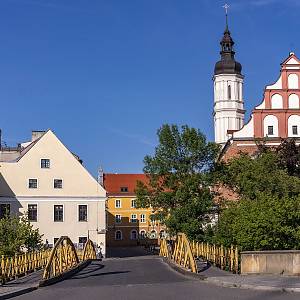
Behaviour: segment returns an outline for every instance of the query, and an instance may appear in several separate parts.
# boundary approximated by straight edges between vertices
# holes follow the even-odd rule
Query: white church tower
[[[244,113],[245,115],[243,96],[243,81],[244,77],[241,73],[242,67],[240,63],[236,61],[234,57],[235,53],[233,48],[234,42],[231,36],[228,28],[227,13],[226,14],[226,26],[223,37],[220,43],[221,45],[221,60],[217,62],[215,66],[213,79],[214,83],[214,118],[215,142],[219,144],[224,145],[230,137],[231,132],[241,129],[244,124]]]

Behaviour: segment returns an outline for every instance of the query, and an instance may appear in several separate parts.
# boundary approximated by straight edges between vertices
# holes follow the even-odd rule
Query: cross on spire
[[[230,6],[226,3],[225,2],[224,6],[221,6],[225,9],[226,23],[226,32],[228,29],[228,10]]]

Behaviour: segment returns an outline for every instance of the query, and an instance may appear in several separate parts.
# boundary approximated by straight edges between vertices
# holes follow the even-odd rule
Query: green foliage
[[[217,227],[215,239],[217,242],[226,246],[235,245],[239,245],[242,250],[257,250],[300,249],[300,197],[287,197],[279,198],[276,196],[265,195],[261,194],[254,200],[242,200],[238,202],[232,203],[222,213]]]
[[[234,244],[239,246],[244,250],[262,250],[285,249],[300,249],[300,178],[296,176],[290,176],[296,174],[297,168],[297,147],[295,147],[288,141],[275,150],[270,150],[265,148],[254,158],[244,154],[234,158],[227,163],[220,163],[217,169],[216,177],[219,182],[235,191],[240,196],[240,200],[237,202],[226,203],[221,214],[215,233],[215,242],[226,245]]]
[[[206,220],[206,217],[212,205],[213,196],[209,188],[211,181],[210,171],[214,165],[215,160],[219,151],[219,147],[214,143],[207,142],[205,137],[199,130],[185,126],[179,128],[175,125],[164,125],[158,130],[159,144],[156,148],[154,156],[146,156],[144,160],[144,172],[149,176],[149,185],[139,182],[136,189],[137,199],[137,205],[140,207],[151,207],[154,209],[156,218],[165,223],[172,234],[181,231],[186,233],[191,237],[196,238],[203,235],[203,225]]]
[[[29,251],[40,248],[42,240],[40,235],[38,229],[34,229],[27,219],[28,218],[22,217],[7,217],[0,219],[0,255],[12,256],[20,252],[21,248],[24,247]]]
[[[238,193],[242,198],[251,199],[256,199],[262,193],[276,196],[280,198],[285,196],[292,197],[300,194],[300,179],[294,176],[290,176],[285,169],[280,163],[279,158],[277,153],[268,151],[259,155],[255,159],[246,154],[241,154],[240,156],[233,158],[228,164],[222,163],[220,164],[215,175],[218,181]]]

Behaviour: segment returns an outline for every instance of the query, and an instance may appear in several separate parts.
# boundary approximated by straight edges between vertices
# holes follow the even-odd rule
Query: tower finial
[[[226,23],[226,27],[225,31],[228,31],[228,10],[230,6],[226,3],[225,2],[224,6],[222,6],[225,10]]]

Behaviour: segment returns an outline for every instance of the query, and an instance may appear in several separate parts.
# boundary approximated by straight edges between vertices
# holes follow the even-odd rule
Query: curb
[[[51,279],[46,279],[40,280],[39,285],[39,287],[43,287],[51,285],[64,280],[70,277],[83,269],[89,265],[92,261],[91,259],[87,260],[86,260],[80,263],[75,267],[66,272],[55,277],[49,278]]]
[[[19,296],[24,294],[29,293],[37,289],[38,289],[38,285],[30,287],[29,287],[22,289],[17,290],[12,292],[8,292],[1,295],[0,294],[0,298],[1,300],[8,299]]]
[[[231,282],[220,280],[215,277],[210,277],[197,273],[192,273],[192,272],[185,269],[169,260],[168,258],[162,257],[163,262],[164,262],[174,270],[182,274],[191,278],[201,280],[207,283],[208,283],[223,287],[232,288],[247,289],[265,291],[289,292],[291,292],[300,293],[300,287],[294,287],[296,288],[291,287],[287,288],[283,287],[276,287],[272,286],[260,285],[247,284]]]
[[[255,285],[251,284],[235,283],[226,281],[222,281],[217,279],[214,277],[213,278],[207,277],[204,281],[208,283],[209,283],[224,287],[233,288],[247,289],[264,291],[268,291],[287,292],[300,292],[300,288],[296,287],[295,288],[291,287],[287,288],[283,287],[278,287],[263,285]]]
[[[167,258],[163,257],[162,258],[163,262],[164,262],[174,270],[182,274],[183,275],[190,277],[194,279],[203,280],[205,280],[207,277],[203,275],[198,273],[194,273],[174,263]]]

